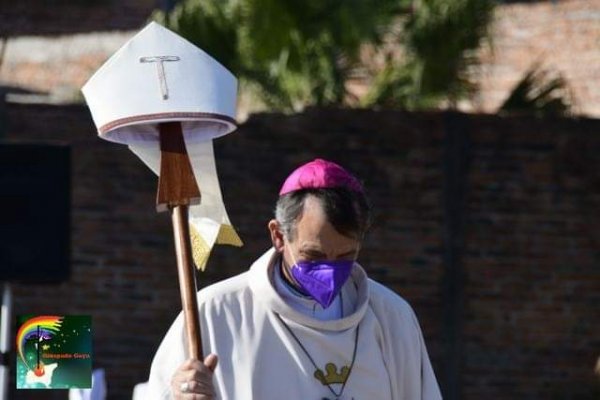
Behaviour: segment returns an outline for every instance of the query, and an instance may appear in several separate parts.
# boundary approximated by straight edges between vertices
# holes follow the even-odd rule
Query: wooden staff
[[[199,314],[196,293],[197,291],[189,231],[188,212],[189,205],[199,204],[201,195],[193,173],[192,167],[186,149],[180,122],[159,123],[161,155],[159,182],[157,194],[157,211],[163,211],[170,210],[172,215],[180,291],[186,329],[188,350],[190,357],[203,361]]]

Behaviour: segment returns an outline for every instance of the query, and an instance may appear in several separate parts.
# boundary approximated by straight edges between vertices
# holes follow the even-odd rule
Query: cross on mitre
[[[168,99],[168,88],[165,71],[163,63],[168,62],[178,61],[181,59],[176,56],[152,56],[150,57],[141,57],[140,60],[141,63],[156,63],[162,99],[164,100]]]

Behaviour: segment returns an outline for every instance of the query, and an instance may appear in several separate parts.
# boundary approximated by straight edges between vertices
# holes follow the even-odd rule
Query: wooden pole
[[[161,154],[161,167],[157,197],[157,211],[170,210],[172,215],[180,292],[187,336],[187,344],[189,356],[198,360],[203,360],[201,336],[197,299],[195,273],[192,256],[188,217],[188,208],[190,204],[197,204],[200,200],[200,194],[186,149],[180,122],[159,123]]]
[[[188,206],[184,205],[180,206],[175,206],[172,211],[172,219],[174,230],[176,254],[181,297],[187,333],[188,350],[191,357],[199,360],[203,360],[199,319],[199,315],[196,295],[197,291],[194,268],[192,257],[188,220]]]

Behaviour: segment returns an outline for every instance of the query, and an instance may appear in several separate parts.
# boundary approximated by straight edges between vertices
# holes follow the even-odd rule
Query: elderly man
[[[364,190],[358,180],[337,164],[318,159],[296,169],[284,182],[276,207],[275,218],[267,223],[273,247],[255,261],[248,271],[202,290],[198,297],[205,360],[186,360],[183,320],[181,314],[174,322],[155,355],[150,374],[150,393],[158,399],[203,399],[318,400],[341,399],[368,400],[403,399],[440,399],[441,395],[427,353],[417,318],[408,303],[395,293],[368,278],[364,270],[356,261],[371,216]]]

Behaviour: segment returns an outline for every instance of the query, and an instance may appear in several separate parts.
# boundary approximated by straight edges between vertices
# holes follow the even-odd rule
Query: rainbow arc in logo
[[[59,316],[39,316],[31,319],[24,323],[19,329],[16,336],[16,343],[19,356],[28,369],[32,370],[32,369],[27,362],[23,353],[24,347],[28,339],[35,339],[39,341],[41,337],[51,338],[60,331],[60,328],[62,323],[63,317]]]

